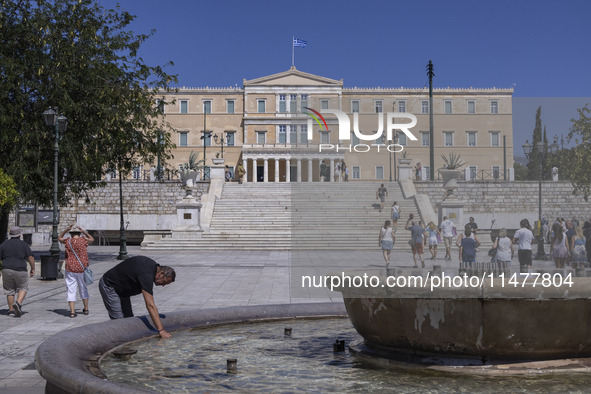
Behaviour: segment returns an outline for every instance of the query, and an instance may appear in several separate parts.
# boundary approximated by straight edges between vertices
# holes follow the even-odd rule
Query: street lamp
[[[227,146],[229,144],[230,136],[228,133],[224,132],[221,133],[222,137],[220,138],[216,133],[213,137],[214,140],[216,144],[221,141],[221,158],[225,157],[224,156],[223,150],[224,146],[224,142],[225,140]]]
[[[67,126],[67,118],[62,115],[57,116],[57,110],[50,108],[43,112],[44,123],[48,126],[54,126],[54,180],[53,215],[52,244],[49,251],[52,256],[59,256],[60,251],[58,241],[58,161],[58,152],[59,148],[58,141],[60,132],[65,133]]]
[[[542,231],[542,190],[543,164],[548,155],[549,154],[554,155],[558,150],[558,145],[555,137],[554,143],[549,146],[542,141],[538,142],[535,146],[538,155],[540,172],[539,173],[539,189],[538,202],[539,224],[538,245],[538,250],[535,259],[542,260],[546,259],[544,248],[544,243]],[[524,154],[529,161],[532,156],[533,150],[534,147],[526,139],[526,144],[523,145]]]

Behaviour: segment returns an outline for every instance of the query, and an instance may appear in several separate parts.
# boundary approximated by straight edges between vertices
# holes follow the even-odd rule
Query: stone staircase
[[[393,201],[398,201],[403,216],[399,221],[395,249],[409,249],[410,232],[403,229],[410,212],[419,219],[413,200],[404,200],[398,183],[385,183],[389,194],[382,213],[374,194],[381,183],[373,182],[350,182],[346,183],[252,183],[243,184],[226,183],[220,199],[216,200],[209,233],[203,233],[201,239],[178,239],[168,238],[154,244],[145,245],[144,249],[200,249],[287,250],[376,249],[379,230],[385,221],[390,218],[390,208]]]

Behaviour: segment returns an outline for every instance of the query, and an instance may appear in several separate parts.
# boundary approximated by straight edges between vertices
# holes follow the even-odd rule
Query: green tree
[[[524,166],[517,162],[514,162],[514,179],[517,181],[522,181],[527,180],[527,175],[528,171],[527,167]]]
[[[141,44],[153,34],[136,34],[126,29],[135,17],[120,9],[106,10],[95,0],[0,0],[0,134],[0,167],[15,180],[23,200],[49,206],[52,201],[54,156],[53,152],[54,130],[43,123],[42,114],[48,107],[55,107],[68,118],[68,128],[59,140],[59,199],[61,204],[66,204],[72,194],[79,195],[89,189],[102,185],[101,178],[114,162],[128,169],[139,163],[153,163],[158,155],[163,162],[169,158],[171,149],[170,126],[162,121],[163,105],[158,105],[161,92],[170,90],[169,85],[176,82],[176,76],[167,74],[162,66],[147,66],[138,54]]]
[[[570,160],[569,165],[571,173],[571,181],[574,188],[574,192],[583,196],[586,202],[591,192],[591,159],[591,108],[589,103],[585,107],[578,109],[579,118],[571,120],[572,124],[568,136],[569,140],[574,138],[576,144],[574,148],[570,149],[572,153],[569,158]]]
[[[6,237],[8,225],[8,215],[12,207],[16,204],[18,196],[19,195],[14,180],[0,169],[0,211],[3,215],[0,215],[0,242],[4,241]]]
[[[537,143],[542,141],[542,131],[541,110],[541,106],[536,110],[535,121],[535,126],[533,132],[531,144],[532,144],[532,149],[527,166],[528,171],[527,178],[529,180],[539,180],[540,164],[540,155],[538,152],[536,147]]]

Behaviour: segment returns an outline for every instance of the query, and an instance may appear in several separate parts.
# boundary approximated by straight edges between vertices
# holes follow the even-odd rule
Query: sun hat
[[[11,238],[19,237],[22,235],[22,231],[19,226],[14,226],[10,228],[8,236]]]

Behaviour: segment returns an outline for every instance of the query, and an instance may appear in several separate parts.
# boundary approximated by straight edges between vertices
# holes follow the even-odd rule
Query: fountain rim
[[[41,376],[46,379],[46,392],[65,392],[88,393],[104,392],[115,393],[142,393],[147,391],[111,382],[96,375],[91,371],[99,372],[98,361],[104,353],[125,343],[157,335],[147,316],[134,317],[91,324],[63,331],[42,342],[35,353],[35,365]],[[184,329],[213,326],[225,324],[272,320],[286,318],[327,317],[342,317],[347,316],[344,304],[340,302],[324,302],[318,303],[241,306],[161,313],[161,318],[164,325],[171,332]]]

